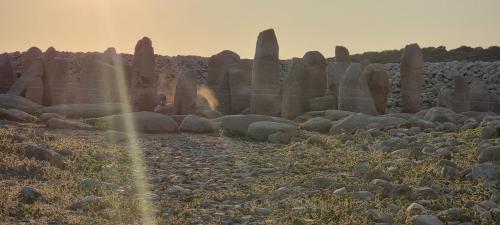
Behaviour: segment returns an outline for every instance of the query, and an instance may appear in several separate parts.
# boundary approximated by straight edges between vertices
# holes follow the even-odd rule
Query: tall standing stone
[[[257,41],[252,74],[251,112],[257,114],[276,116],[280,114],[281,102],[280,75],[279,47],[273,28],[260,33]]]
[[[5,52],[4,54],[0,55],[0,94],[5,93],[7,93],[10,88],[14,83],[16,79],[16,76],[13,70],[10,58]]]
[[[223,51],[210,57],[208,65],[208,79],[207,84],[210,89],[214,92],[217,99],[219,103],[217,110],[224,114],[229,114],[231,110],[231,104],[230,87],[228,74],[230,70],[231,71],[238,70],[240,65],[240,56],[234,52],[227,50]]]
[[[482,81],[476,81],[472,83],[472,87],[470,90],[470,111],[486,112],[490,111],[491,112],[496,112],[500,111],[500,97],[493,93],[489,93],[487,85]]]
[[[131,104],[135,111],[153,111],[155,107],[155,99],[157,95],[157,77],[155,73],[155,61],[154,50],[152,46],[152,42],[149,38],[145,37],[143,39],[139,40],[135,48],[130,89]]]
[[[294,58],[291,65],[289,74],[286,78],[283,85],[283,95],[281,109],[281,116],[288,119],[294,119],[306,112],[309,103],[309,99],[304,93],[307,88],[306,84],[306,79],[305,66],[302,59]]]
[[[44,87],[43,100],[43,104],[49,106],[53,105],[66,104],[70,103],[72,96],[70,96],[70,91],[68,85],[68,80],[70,72],[69,69],[69,61],[58,56],[59,53],[52,47],[51,47],[42,55],[41,60],[43,64],[43,79]]]
[[[184,73],[179,77],[176,83],[174,98],[174,112],[178,115],[182,115],[193,114],[196,109],[197,101],[197,84],[196,80],[200,75],[199,71],[192,70]]]
[[[453,77],[454,85],[454,89],[449,99],[449,103],[448,103],[447,107],[456,112],[465,112],[470,111],[471,96],[470,89],[464,77],[458,75]]]
[[[390,84],[389,81],[389,75],[384,69],[382,64],[368,64],[364,70],[365,75],[368,86],[376,109],[379,114],[384,114],[386,110],[389,93]]]
[[[303,57],[304,69],[306,81],[306,90],[304,90],[304,93],[307,97],[309,101],[314,98],[326,96],[327,86],[326,63],[325,57],[318,51],[311,51],[306,53]]]
[[[236,114],[240,113],[244,110],[250,107],[251,91],[252,69],[252,60],[240,60],[239,69],[233,69],[228,72],[229,78],[230,93],[231,105],[231,113]]]
[[[349,56],[349,52],[346,47],[340,46],[336,46],[335,51],[335,62],[329,63],[326,70],[327,72],[327,76],[328,90],[334,97],[337,102],[338,100],[340,83],[345,72],[350,64]]]
[[[360,64],[358,63],[352,63],[346,71],[344,75],[340,84],[339,91],[339,96],[338,109],[340,110],[354,112],[359,112],[372,115],[377,114],[377,111],[372,97]]]
[[[411,44],[406,46],[403,52],[401,60],[400,71],[401,76],[402,112],[407,113],[415,113],[421,110],[421,91],[423,87],[424,83],[423,58],[423,54],[418,44]]]

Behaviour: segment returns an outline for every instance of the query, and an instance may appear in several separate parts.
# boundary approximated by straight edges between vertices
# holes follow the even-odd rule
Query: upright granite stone
[[[22,69],[22,74],[20,78],[13,84],[8,93],[14,95],[24,95],[24,97],[33,101],[39,104],[43,104],[43,94],[44,90],[42,76],[43,78],[43,71],[44,69],[42,60],[39,58],[44,54],[38,47],[33,47],[23,54]]]
[[[380,114],[384,114],[386,111],[390,85],[389,80],[390,78],[388,73],[384,69],[382,64],[368,64],[364,70],[364,72],[370,92],[372,97],[375,104],[376,111]]]
[[[303,56],[303,60],[306,83],[306,88],[303,93],[307,96],[309,102],[312,99],[319,97],[322,97],[326,95],[327,87],[326,65],[326,61],[324,57],[320,52],[316,51],[310,51]]]
[[[442,89],[438,97],[438,106],[443,107],[449,108],[455,112],[465,112],[470,111],[471,107],[471,91],[464,77],[459,75],[453,77],[454,83],[454,90],[452,91],[446,89]]]
[[[231,110],[230,83],[229,85],[229,71],[238,70],[240,65],[240,56],[232,51],[226,50],[210,57],[208,64],[208,79],[207,84],[210,89],[214,92],[219,104],[218,105],[217,110],[224,114],[229,114]]]
[[[192,114],[197,109],[196,104],[197,106],[197,85],[196,80],[198,76],[201,76],[199,71],[192,70],[186,72],[179,77],[177,81],[175,90],[174,99],[174,113],[177,115],[183,115]]]
[[[257,41],[252,74],[252,85],[251,106],[250,111],[255,114],[278,116],[280,113],[281,98],[279,48],[278,43],[273,28],[260,33]]]
[[[294,58],[291,65],[290,72],[284,82],[283,87],[283,95],[281,109],[281,117],[292,120],[305,113],[308,107],[309,100],[308,96],[304,95],[305,89],[307,89],[306,83],[306,79],[305,66],[302,59]]]
[[[155,107],[155,101],[157,89],[157,77],[155,73],[155,58],[151,40],[145,36],[143,39],[139,40],[135,48],[130,89],[130,95],[132,107],[136,111],[153,111]]]
[[[231,114],[239,114],[244,110],[250,107],[251,92],[252,70],[252,60],[240,60],[239,69],[228,70],[229,83],[231,108]]]
[[[339,96],[338,109],[340,110],[354,112],[359,112],[367,114],[378,114],[368,86],[366,78],[363,73],[360,63],[352,63],[349,67],[345,73],[340,84],[339,92]]]
[[[0,94],[5,93],[7,93],[10,88],[14,83],[16,79],[16,76],[13,70],[10,58],[5,52],[4,54],[0,55]]]
[[[330,94],[334,96],[335,100],[338,101],[340,83],[345,72],[350,64],[349,53],[346,47],[340,46],[336,46],[335,51],[336,56],[335,57],[335,62],[329,63],[326,70],[327,72],[327,76],[328,90]]]
[[[52,47],[46,50],[46,51],[41,58],[43,65],[43,81],[44,85],[43,100],[43,105],[49,106],[63,104],[71,103],[72,96],[69,95],[70,91],[68,85],[69,73],[70,75],[69,66],[69,61],[58,57],[58,52]]]
[[[498,103],[498,98],[499,97],[494,94],[488,92],[488,88],[486,84],[482,81],[474,81],[470,90],[470,111],[487,112],[489,111],[492,112],[498,111],[497,107]]]
[[[79,76],[78,88],[76,102],[79,103],[103,103],[118,102],[120,101],[119,90],[119,79],[125,79],[124,75],[117,67],[120,65],[115,65],[115,61],[118,60],[118,56],[114,48],[109,48],[103,53],[92,53],[85,56],[80,63],[82,66]],[[127,87],[120,87],[123,88],[127,91]]]
[[[401,88],[402,112],[407,113],[415,113],[421,110],[421,93],[424,83],[423,59],[423,55],[420,47],[416,44],[411,44],[406,46],[404,50],[402,55],[400,68],[401,80]]]

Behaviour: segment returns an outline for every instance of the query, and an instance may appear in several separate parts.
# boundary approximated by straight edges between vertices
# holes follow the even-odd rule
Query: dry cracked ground
[[[0,224],[142,224],[149,214],[154,224],[420,224],[500,224],[500,193],[494,191],[500,187],[494,162],[478,164],[478,148],[500,145],[499,139],[481,140],[479,128],[450,133],[442,132],[425,133],[410,129],[397,129],[386,131],[370,130],[352,135],[323,135],[307,133],[308,138],[287,145],[251,142],[243,138],[226,137],[221,134],[179,134],[141,135],[134,141],[140,149],[130,147],[130,139],[112,137],[113,133],[100,131],[49,130],[38,124],[3,122],[0,126]],[[392,148],[391,154],[378,148]],[[142,187],[148,188],[148,192],[142,191]]]

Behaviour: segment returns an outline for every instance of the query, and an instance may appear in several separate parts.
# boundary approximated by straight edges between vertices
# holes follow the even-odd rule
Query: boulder
[[[53,118],[64,119],[64,117],[56,113],[42,113],[39,118],[41,122],[45,123],[49,121],[49,120]]]
[[[217,110],[225,114],[229,114],[231,110],[230,83],[229,85],[229,71],[234,70],[239,70],[240,62],[240,56],[234,52],[227,50],[223,51],[210,57],[208,63],[208,73],[207,84],[209,88],[213,91],[218,101],[218,105]]]
[[[95,130],[95,127],[89,125],[78,121],[69,120],[57,118],[52,118],[47,121],[47,127],[50,129],[60,129],[79,130]]]
[[[176,122],[168,116],[166,115],[150,112],[143,111],[141,112],[126,113],[122,114],[98,118],[93,121],[97,124],[101,124],[105,127],[112,130],[127,132],[135,131],[143,133],[172,133],[178,131],[178,126]]]
[[[386,110],[389,93],[389,89],[390,85],[389,80],[389,74],[384,70],[383,65],[379,64],[369,64],[364,70],[364,72],[370,92],[374,102],[376,110],[380,114],[384,114]]]
[[[77,104],[59,105],[41,108],[40,112],[45,113],[55,113],[64,116],[68,118],[91,118],[107,116],[121,113],[126,112],[129,107],[126,105],[119,103],[102,103],[98,104]]]
[[[7,93],[10,88],[14,83],[16,79],[16,75],[14,72],[10,58],[8,54],[6,53],[0,55],[0,94]]]
[[[0,108],[0,119],[4,119],[9,121],[20,122],[33,122],[37,120],[37,118],[27,113],[17,109],[4,109]]]
[[[411,217],[409,220],[409,225],[444,225],[444,223],[436,217],[431,215],[418,215]]]
[[[401,86],[401,90],[402,112],[407,113],[415,113],[421,110],[421,93],[424,83],[423,59],[423,55],[420,47],[416,44],[411,44],[406,46],[403,52],[401,60],[400,69],[401,79],[400,77]]]
[[[201,75],[199,71],[192,70],[186,72],[179,77],[177,81],[174,98],[174,108],[175,114],[182,115],[190,114],[197,109],[197,85],[196,81],[197,77]]]
[[[16,109],[32,114],[37,113],[43,106],[29,100],[20,96],[5,94],[0,94],[0,108],[9,109]]]
[[[40,148],[40,147],[30,144],[25,144],[19,147],[28,159],[29,158],[33,158],[37,160],[50,162],[48,163],[59,168],[63,168],[64,166],[64,160],[62,156],[58,153],[49,149]]]
[[[332,121],[335,121],[343,119],[353,114],[357,114],[354,112],[338,110],[326,110],[324,113],[324,118],[326,118]]]
[[[448,122],[459,123],[464,121],[465,120],[465,116],[456,113],[449,109],[440,107],[436,107],[429,109],[426,113],[423,119],[427,121],[433,122],[437,122],[441,123]]]
[[[488,92],[488,88],[486,84],[482,81],[476,81],[472,83],[472,86],[470,90],[470,110],[472,111],[485,112],[491,111],[489,112],[495,112],[500,113],[497,108],[499,104],[498,101],[498,96]]]
[[[184,132],[203,133],[210,133],[215,131],[215,127],[214,123],[210,120],[206,118],[196,116],[192,115],[187,115],[183,120],[180,126],[180,131]]]
[[[495,163],[491,162],[486,162],[488,163],[482,163],[477,165],[472,168],[471,176],[473,181],[478,181],[483,180],[487,182],[498,179],[498,176],[496,167]]]
[[[331,95],[327,95],[329,96],[318,97],[310,99],[309,104],[309,109],[312,111],[323,111],[333,109],[335,109],[337,105],[337,98]]]
[[[138,41],[135,47],[135,49],[132,70],[132,74],[130,86],[130,90],[131,104],[134,111],[153,111],[155,107],[155,100],[157,92],[156,86],[158,77],[155,73],[155,61],[154,50],[152,46],[152,42],[149,38],[145,37]]]
[[[479,155],[478,158],[478,163],[491,162],[499,161],[500,159],[500,146],[496,146],[494,147],[490,147],[482,150]]]
[[[343,119],[333,123],[333,125],[330,130],[330,134],[339,134],[343,132],[347,132],[350,133],[354,132],[359,129],[366,129],[368,125],[373,124],[380,124],[383,128],[398,127],[406,122],[406,120],[401,118],[384,116],[385,117],[377,117],[368,115],[361,113],[357,113],[349,116]]]
[[[247,137],[248,137],[253,140],[258,141],[267,141],[269,136],[272,134],[276,133],[281,132],[289,134],[292,134],[296,132],[296,126],[288,124],[276,122],[264,121],[260,121],[262,122],[256,122],[249,125],[247,132]]]
[[[249,125],[255,122],[264,121],[283,123],[295,126],[297,124],[292,121],[281,118],[262,115],[248,114],[250,115],[233,115],[225,116],[215,119],[214,122],[220,125],[220,127],[224,132],[225,135],[236,136],[242,136],[246,135]]]
[[[311,131],[323,133],[328,133],[332,126],[332,122],[329,120],[321,117],[317,117],[309,120],[300,125],[300,128],[309,131]]]
[[[336,46],[335,49],[335,61],[338,62],[350,62],[349,55],[350,57],[350,54],[347,48],[343,46]]]
[[[345,73],[341,81],[339,89],[339,94],[338,109],[340,110],[356,112],[360,112],[373,115],[377,113],[374,102],[369,89],[365,76],[363,75],[361,67],[359,63],[352,63],[349,67]]]
[[[279,116],[281,107],[280,63],[279,58],[279,47],[273,28],[260,33],[257,41],[252,73],[252,89],[250,109],[252,113],[257,114],[275,116]]]
[[[458,75],[453,77],[454,83],[454,90],[452,91],[445,89],[441,89],[441,90],[438,96],[438,106],[446,107],[456,112],[466,112],[470,111],[470,107],[471,99],[470,89],[467,84],[464,77]]]
[[[281,116],[288,119],[294,119],[305,112],[307,110],[308,98],[303,94],[306,88],[304,84],[306,83],[305,70],[305,66],[301,59],[295,57],[292,61],[290,72],[286,78],[283,85],[283,96],[281,104]]]

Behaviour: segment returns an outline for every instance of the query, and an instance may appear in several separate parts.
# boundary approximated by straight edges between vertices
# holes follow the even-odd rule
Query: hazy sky
[[[308,50],[318,50],[328,57],[334,56],[334,45],[345,45],[352,53],[403,48],[405,44],[417,42],[422,46],[435,46],[444,45],[449,49],[463,45],[487,47],[493,45],[500,45],[500,0],[300,0],[0,0],[0,52],[23,51],[32,46],[38,46],[43,50],[52,45],[58,50],[75,51],[102,51],[111,46],[116,48],[118,52],[133,52],[136,41],[145,36],[152,38],[156,54],[169,55],[194,55],[209,56],[225,49],[233,50],[245,58],[253,58],[256,40],[259,32],[269,28],[275,28],[280,47],[280,58],[301,57]]]

